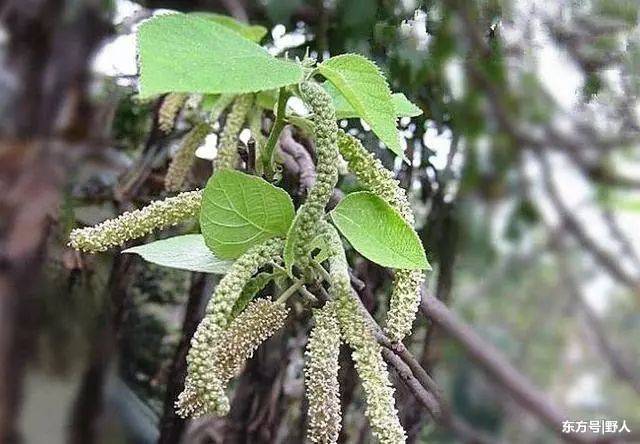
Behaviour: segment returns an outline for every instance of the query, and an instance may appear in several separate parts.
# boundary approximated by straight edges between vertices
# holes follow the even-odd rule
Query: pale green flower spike
[[[180,191],[183,187],[188,174],[195,160],[195,153],[197,149],[203,142],[210,131],[210,126],[205,123],[199,123],[191,129],[187,135],[183,138],[179,147],[168,168],[165,178],[165,189],[168,191]]]
[[[405,191],[394,178],[393,173],[385,168],[377,158],[363,147],[359,140],[340,130],[338,134],[338,144],[341,155],[349,163],[349,168],[356,176],[358,180],[364,187],[373,192],[385,200],[401,214],[409,224],[414,225],[414,216]],[[420,300],[420,289],[424,279],[424,273],[420,270],[397,270],[395,276],[385,330],[391,340],[400,341],[410,332],[417,312]]]
[[[351,289],[337,288],[337,314],[343,339],[353,349],[352,356],[358,374],[361,379],[367,405],[365,412],[371,427],[373,435],[378,439],[381,444],[400,444],[405,442],[406,436],[398,417],[398,413],[395,407],[394,390],[390,382],[387,368],[381,353],[381,347],[376,340],[373,331],[356,300],[350,295]]]
[[[232,94],[221,94],[213,105],[209,114],[209,121],[212,125],[219,119],[221,115],[226,109],[234,100],[236,96]]]
[[[338,152],[336,142],[337,127],[333,103],[331,98],[322,86],[314,82],[303,82],[300,86],[300,90],[303,100],[311,108],[315,128],[316,158],[316,182],[309,192],[305,203],[300,207],[291,232],[297,232],[296,242],[294,246],[294,255],[302,269],[308,267],[311,241],[315,236],[318,224],[324,215],[324,209],[330,197],[338,178],[337,168],[338,160]]]
[[[214,368],[214,359],[215,347],[229,324],[229,318],[235,303],[240,296],[245,285],[249,278],[257,272],[259,268],[273,261],[278,261],[281,255],[284,243],[282,239],[270,239],[263,243],[252,247],[235,261],[231,268],[219,283],[206,308],[206,315],[199,325],[191,341],[191,346],[187,356],[188,372],[183,393],[179,397],[176,405],[179,414],[185,416],[198,416],[206,414],[224,415],[228,406],[228,400],[224,392],[225,381],[221,379],[219,375]]]
[[[157,229],[161,229],[178,224],[188,219],[197,217],[201,205],[202,191],[190,191],[162,200],[153,202],[139,210],[124,213],[116,218],[105,221],[95,226],[79,229],[74,229],[70,234],[69,246],[80,251],[92,253],[105,251],[111,247],[122,245],[126,241],[142,237]]]
[[[158,112],[158,126],[161,131],[166,134],[170,133],[173,129],[175,122],[177,116],[187,99],[188,95],[181,93],[170,93],[165,96]]]
[[[405,433],[400,423],[395,405],[394,390],[390,382],[387,368],[382,356],[381,347],[374,336],[373,329],[358,303],[353,296],[348,271],[346,258],[340,242],[340,238],[335,228],[327,224],[323,227],[331,251],[336,254],[330,258],[330,273],[332,278],[331,293],[336,303],[336,312],[342,337],[347,344],[353,349],[352,356],[356,369],[361,380],[367,405],[365,412],[370,424],[374,436],[383,444],[397,444],[404,443],[406,439]]]
[[[226,169],[235,169],[239,160],[238,147],[238,136],[243,126],[254,99],[253,94],[245,94],[237,97],[234,102],[228,115],[218,143],[218,152],[216,157],[213,162],[214,166],[214,170]]]
[[[191,346],[187,357],[188,371],[183,391],[178,397],[175,405],[177,414],[183,418],[200,416],[211,414],[222,416],[227,414],[230,408],[229,401],[224,390],[224,383],[211,371],[212,357],[212,345],[220,331],[218,327],[210,317],[205,317],[199,325],[191,341]]]
[[[246,361],[252,357],[255,350],[267,339],[283,326],[289,311],[283,302],[274,302],[269,299],[258,299],[251,302],[243,312],[238,315],[220,335],[214,344],[213,361],[213,368],[217,378],[225,384],[232,378],[241,372]]]
[[[325,444],[336,443],[341,426],[341,408],[339,394],[339,383],[338,379],[339,363],[340,331],[336,316],[336,301],[329,301],[323,308],[314,310],[315,325],[311,331],[305,355],[305,365],[304,370],[306,390],[306,395],[308,399],[308,415],[309,421],[307,435],[309,440],[314,443]]]

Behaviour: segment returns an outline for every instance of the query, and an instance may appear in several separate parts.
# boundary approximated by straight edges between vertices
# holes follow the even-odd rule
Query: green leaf
[[[273,237],[285,235],[294,217],[294,207],[290,197],[285,191],[272,185],[261,178],[232,170],[222,170],[217,172],[210,178],[204,191],[200,218],[201,230],[207,246],[218,256],[224,259],[231,259],[239,256],[252,246]]]
[[[358,117],[358,118],[363,117],[357,113],[355,109],[352,107],[343,94],[341,94],[331,82],[327,81],[322,84],[332,98],[336,112],[337,119],[344,119]],[[413,117],[423,114],[422,110],[406,98],[406,96],[402,93],[393,93],[392,97],[397,117]]]
[[[389,149],[398,155],[402,155],[399,132],[396,127],[396,110],[389,87],[384,77],[375,64],[364,57],[354,54],[348,54],[330,58],[322,63],[318,67],[319,72],[335,86],[346,99],[356,112],[360,116],[368,123],[380,140],[386,144]]]
[[[423,114],[423,110],[413,103],[402,93],[393,93],[392,98],[396,111],[396,115],[399,117],[415,117]]]
[[[274,58],[263,48],[224,26],[210,20],[176,13],[155,17],[143,23],[138,30],[138,50],[140,69],[140,96],[143,98],[166,92],[211,93],[247,93],[299,83],[304,75],[298,63]]]
[[[177,236],[126,249],[121,253],[133,253],[138,254],[147,261],[163,266],[180,269],[206,273],[225,274],[233,263],[231,262],[222,260],[215,256],[205,244],[203,236],[199,234],[191,234],[185,235]]]
[[[265,27],[258,25],[250,25],[238,21],[233,18],[228,16],[210,12],[193,12],[188,15],[207,19],[226,27],[233,31],[254,42],[259,43],[267,33],[267,29]]]
[[[335,225],[357,251],[368,259],[383,266],[402,269],[430,269],[421,242],[413,228],[408,224],[400,214],[381,198],[371,192],[356,192],[346,196],[330,214]]]

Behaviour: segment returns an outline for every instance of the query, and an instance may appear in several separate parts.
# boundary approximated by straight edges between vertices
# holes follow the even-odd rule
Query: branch
[[[532,382],[511,365],[503,354],[491,344],[486,342],[470,327],[461,320],[442,303],[434,297],[424,294],[419,308],[423,315],[429,318],[451,337],[457,341],[474,360],[488,375],[492,379],[507,391],[519,404],[549,427],[564,441],[585,443],[593,441],[589,436],[562,434],[562,422],[569,419],[568,415],[551,401],[547,395],[536,388]]]
[[[613,276],[635,293],[640,293],[640,280],[626,271],[615,258],[614,258],[588,235],[571,210],[566,207],[552,181],[550,170],[550,165],[546,156],[542,153],[536,152],[538,158],[542,165],[542,172],[545,188],[565,227],[581,245],[593,255],[597,262]]]

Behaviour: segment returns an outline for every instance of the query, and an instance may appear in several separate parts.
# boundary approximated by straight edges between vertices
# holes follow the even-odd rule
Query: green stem
[[[265,176],[269,178],[273,175],[273,169],[272,169],[275,146],[281,132],[284,127],[285,123],[286,104],[290,95],[284,86],[279,91],[278,100],[278,104],[275,121],[264,150],[261,154],[263,169]]]
[[[317,261],[313,260],[312,259],[312,264],[317,271],[322,275],[323,279],[329,283],[331,283],[331,277],[327,270],[319,263]]]
[[[283,303],[291,296],[303,286],[304,282],[303,280],[298,280],[288,288],[278,297],[277,302],[281,302]]]

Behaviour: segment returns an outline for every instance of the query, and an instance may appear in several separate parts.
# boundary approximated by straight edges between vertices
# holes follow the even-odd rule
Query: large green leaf
[[[233,18],[228,16],[210,12],[195,12],[188,14],[191,15],[213,21],[234,31],[246,38],[254,42],[259,43],[266,34],[268,30],[264,27],[259,25],[251,25],[237,21]]]
[[[331,82],[327,81],[322,84],[323,86],[332,97],[336,113],[336,117],[339,119],[344,119],[358,117],[363,117],[352,107],[343,94],[341,94]],[[396,117],[414,117],[423,114],[422,110],[406,98],[406,96],[402,93],[392,93],[392,99],[396,112]]]
[[[258,177],[232,170],[222,170],[215,173],[208,182],[203,194],[203,200],[200,215],[201,230],[207,246],[218,256],[224,259],[236,258],[252,246],[273,237],[285,235],[294,217],[294,208],[290,197],[284,190],[276,187]]]
[[[404,269],[425,269],[429,268],[425,253],[419,238],[413,228],[405,221],[403,217],[386,202],[375,194],[368,192],[356,192],[346,196],[331,213],[333,222],[356,250],[366,258],[383,266]]]
[[[386,144],[388,148],[398,155],[402,155],[399,133],[396,127],[396,110],[390,90],[386,80],[376,65],[364,57],[354,54],[348,54],[330,58],[322,63],[318,67],[319,72],[336,87],[354,109],[358,116],[362,117],[371,127],[380,140]]]
[[[216,93],[245,93],[277,88],[297,83],[302,79],[303,71],[297,63],[272,57],[266,50],[226,27],[210,20],[178,13],[155,17],[143,23],[138,30],[138,48],[140,72],[140,96],[144,98],[166,92]]]
[[[126,249],[122,253],[133,253],[138,254],[146,260],[153,263],[163,266],[206,273],[225,274],[233,262],[222,260],[215,256],[205,244],[203,236],[199,234],[190,234],[188,235],[177,236]]]

